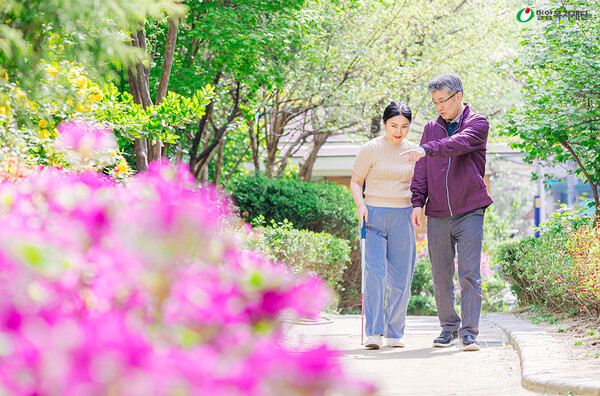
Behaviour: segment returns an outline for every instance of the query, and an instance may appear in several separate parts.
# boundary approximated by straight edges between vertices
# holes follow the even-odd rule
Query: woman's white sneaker
[[[380,335],[373,335],[368,337],[364,345],[366,348],[375,349],[379,349],[382,345],[382,336]]]
[[[387,338],[387,343],[388,347],[395,347],[402,348],[406,346],[404,339],[400,338]]]

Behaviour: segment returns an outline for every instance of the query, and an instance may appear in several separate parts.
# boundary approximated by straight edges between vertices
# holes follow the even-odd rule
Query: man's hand
[[[400,156],[404,156],[407,155],[408,157],[408,162],[413,162],[418,161],[418,160],[426,155],[425,150],[421,147],[419,147],[419,148],[411,150],[406,151],[400,154]]]
[[[416,229],[420,229],[422,225],[421,220],[422,222],[422,207],[414,207],[412,213],[411,217],[411,221],[413,225]]]

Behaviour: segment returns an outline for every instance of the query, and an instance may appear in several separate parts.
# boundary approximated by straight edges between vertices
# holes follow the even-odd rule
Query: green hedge
[[[411,289],[411,296],[407,310],[407,315],[417,315],[432,316],[437,314],[433,289],[433,282],[431,276],[431,265],[427,257],[420,257],[416,260]]]
[[[554,212],[538,230],[541,234],[539,238],[529,238],[508,242],[499,246],[495,258],[505,277],[509,282],[521,305],[530,305],[554,311],[559,311],[573,314],[584,309],[590,311],[597,310],[599,296],[592,296],[591,300],[584,286],[590,283],[596,284],[595,278],[586,279],[586,263],[581,263],[576,259],[582,255],[584,250],[589,249],[594,241],[590,240],[588,247],[575,244],[577,234],[591,227],[592,221],[590,209],[578,208],[571,210],[563,207],[559,210]]]
[[[286,178],[270,179],[260,176],[238,178],[229,187],[229,191],[240,211],[243,218],[248,221],[262,215],[268,223],[272,220],[278,223],[288,220],[298,229],[303,229],[315,232],[327,232],[341,238],[352,241],[358,239],[358,223],[355,206],[349,190],[344,186],[329,182],[310,183],[295,179]]]
[[[555,235],[545,234],[538,239],[530,238],[519,241],[512,241],[499,246],[496,256],[497,261],[505,278],[510,282],[511,288],[522,305],[532,305],[541,306],[551,309],[573,312],[577,310],[577,300],[569,293],[564,293],[567,288],[577,285],[574,281],[572,272],[573,266],[572,260],[565,247],[568,239],[568,234],[559,234]]]
[[[342,239],[325,232],[317,233],[305,230],[296,230],[289,221],[285,220],[280,223],[271,222],[271,226],[257,227],[257,239],[248,241],[248,248],[259,251],[274,260],[281,262],[296,272],[310,273],[318,276],[333,288],[337,290],[343,273],[350,258],[350,247],[347,240]]]

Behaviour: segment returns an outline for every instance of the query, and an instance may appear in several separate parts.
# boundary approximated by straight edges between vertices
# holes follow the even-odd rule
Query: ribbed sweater
[[[397,146],[390,144],[383,135],[371,140],[361,147],[353,166],[353,172],[365,180],[366,184],[365,195],[365,204],[369,206],[397,208],[407,208],[412,206],[410,186],[413,177],[415,162],[407,162],[407,156],[400,157],[400,153],[419,147],[405,138],[401,144]]]

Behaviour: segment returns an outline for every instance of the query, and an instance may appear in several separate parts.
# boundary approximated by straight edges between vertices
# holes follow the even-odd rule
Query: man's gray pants
[[[477,336],[479,332],[479,321],[481,313],[482,299],[482,287],[480,265],[483,237],[484,215],[484,209],[480,208],[469,212],[447,217],[428,217],[427,222],[428,252],[432,266],[432,277],[439,322],[444,331],[458,331],[460,337],[467,335]],[[455,292],[453,278],[455,271],[455,256],[458,252],[458,277],[461,288],[460,304],[461,308],[461,316],[455,311]]]

